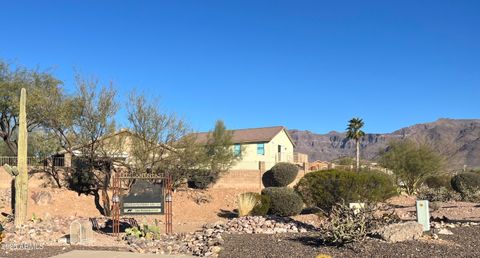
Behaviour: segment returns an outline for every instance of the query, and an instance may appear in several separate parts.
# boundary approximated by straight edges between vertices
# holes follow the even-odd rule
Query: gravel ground
[[[419,241],[410,241],[399,243],[390,244],[375,239],[371,239],[364,242],[356,244],[349,248],[338,248],[321,245],[318,240],[318,234],[311,233],[295,234],[271,235],[231,235],[225,236],[224,250],[220,254],[220,258],[242,258],[263,257],[267,258],[280,257],[313,257],[320,254],[327,254],[333,257],[430,257],[480,257],[480,227],[452,228],[451,230],[455,235],[440,235],[440,239],[436,240],[426,238]]]
[[[6,250],[4,243],[0,252],[0,257],[17,257],[28,258],[32,257],[39,258],[45,258],[57,255],[68,252],[74,250],[97,250],[118,251],[126,251],[128,250],[116,247],[111,248],[107,247],[78,246],[47,246],[32,250]]]
[[[434,240],[427,236],[421,240],[390,244],[374,239],[370,239],[362,243],[358,243],[348,248],[339,248],[320,245],[318,233],[292,233],[271,235],[263,234],[232,234],[224,235],[225,242],[219,258],[250,258],[263,257],[267,258],[282,257],[299,257],[312,258],[320,254],[327,254],[333,257],[422,257],[442,257],[480,257],[480,226],[470,227],[452,228],[453,235],[440,235],[438,240]],[[31,250],[9,250],[7,245],[3,244],[0,253],[0,257],[26,257],[44,258],[75,250],[97,250],[128,251],[124,248],[118,247],[67,246],[46,246]]]

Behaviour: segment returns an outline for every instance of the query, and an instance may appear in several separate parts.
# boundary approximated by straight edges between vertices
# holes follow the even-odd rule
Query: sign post
[[[430,229],[430,219],[429,208],[429,204],[428,200],[419,200],[417,201],[416,201],[417,221],[420,225],[421,223],[423,227],[423,231],[429,231]]]
[[[155,215],[153,214],[164,215],[164,196],[163,185],[161,184],[149,182],[143,179],[140,179],[131,186],[131,188],[128,195],[120,197],[120,214],[123,215]]]
[[[166,234],[170,234],[173,232],[172,225],[172,219],[173,215],[172,210],[172,185],[173,187],[171,176],[168,174],[157,175],[148,173],[139,175],[131,174],[115,174],[113,180],[113,209],[112,214],[113,232],[119,239],[120,225],[120,215],[165,215],[165,228]],[[127,180],[129,179],[134,179],[138,180],[132,185],[128,194],[122,196],[122,180]],[[161,183],[155,182],[157,181],[161,181]]]

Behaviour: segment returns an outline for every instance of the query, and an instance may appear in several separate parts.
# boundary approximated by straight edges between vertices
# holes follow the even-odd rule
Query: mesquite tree
[[[20,104],[18,92],[24,87],[28,93],[26,111],[28,115],[25,122],[27,131],[30,132],[35,129],[41,127],[47,116],[54,115],[60,116],[66,113],[59,110],[55,113],[51,112],[50,108],[52,100],[60,98],[63,94],[60,81],[47,72],[43,72],[36,70],[28,69],[18,65],[14,68],[9,64],[0,59],[0,137],[8,148],[9,152],[17,155],[18,145],[18,139],[17,139],[19,124],[19,102]]]

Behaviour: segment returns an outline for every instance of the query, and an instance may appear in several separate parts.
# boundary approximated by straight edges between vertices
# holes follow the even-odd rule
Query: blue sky
[[[119,91],[119,100],[123,103],[129,91],[135,89],[160,98],[162,108],[185,118],[196,131],[210,130],[216,119],[223,119],[229,128],[240,128],[279,125],[322,133],[333,130],[342,131],[351,117],[363,117],[366,132],[389,132],[411,124],[433,121],[439,118],[480,118],[480,1],[221,1],[193,1],[3,1],[0,6],[0,58],[30,67],[48,68],[72,90],[74,69],[88,76],[93,75],[105,82],[113,81]]]

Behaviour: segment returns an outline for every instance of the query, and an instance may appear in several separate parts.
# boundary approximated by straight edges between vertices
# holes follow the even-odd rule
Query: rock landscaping
[[[295,221],[289,218],[271,216],[273,217],[246,216],[248,217],[235,218],[225,223],[221,222],[206,224],[203,229],[193,233],[166,235],[162,235],[160,239],[150,240],[128,236],[126,240],[132,251],[143,253],[150,253],[171,254],[186,253],[198,256],[218,256],[224,242],[223,236],[226,234],[268,234],[291,233],[303,233],[313,230],[313,226]]]

